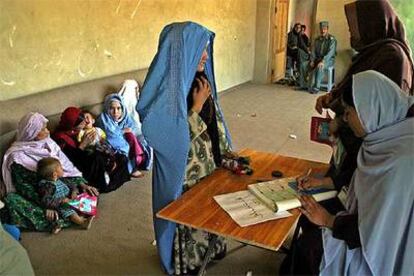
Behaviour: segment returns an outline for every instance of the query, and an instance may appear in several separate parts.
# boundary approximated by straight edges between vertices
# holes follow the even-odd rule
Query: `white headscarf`
[[[395,83],[380,73],[371,70],[356,74],[353,78],[353,96],[356,110],[359,118],[367,134],[360,149],[357,161],[358,165],[351,182],[347,205],[348,213],[358,212],[359,223],[358,228],[362,247],[350,250],[344,242],[333,238],[330,230],[325,229],[323,233],[324,254],[321,264],[321,275],[414,275],[414,141],[414,118],[406,118],[408,109],[413,103],[413,97],[406,96]]]
[[[139,92],[139,86],[136,80],[130,79],[124,81],[121,88],[117,94],[121,95],[124,99],[125,106],[128,112],[134,121],[137,127],[138,132],[137,135],[141,135],[142,133],[141,128],[141,124],[139,116],[135,108],[137,104],[139,97],[140,93]]]

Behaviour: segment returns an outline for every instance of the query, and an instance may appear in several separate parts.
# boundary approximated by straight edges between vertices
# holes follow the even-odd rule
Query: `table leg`
[[[217,243],[218,236],[214,234],[209,234],[211,235],[211,239],[209,241],[209,245],[206,253],[205,254],[203,262],[201,267],[197,275],[200,276],[201,276],[205,275],[206,269],[206,267],[209,262],[211,258],[212,253],[215,247],[216,241]]]

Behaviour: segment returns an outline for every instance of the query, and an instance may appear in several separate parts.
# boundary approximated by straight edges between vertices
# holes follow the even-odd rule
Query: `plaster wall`
[[[25,96],[60,87],[130,71],[147,68],[156,52],[159,34],[164,26],[175,21],[196,21],[216,33],[215,48],[215,72],[219,91],[251,80],[253,75],[256,28],[256,0],[206,0],[200,1],[186,0],[52,0],[1,0],[0,8],[0,101]]]

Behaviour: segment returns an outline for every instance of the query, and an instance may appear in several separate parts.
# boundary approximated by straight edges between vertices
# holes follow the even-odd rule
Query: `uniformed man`
[[[329,25],[327,21],[323,21],[319,23],[320,27],[320,36],[316,38],[312,48],[309,65],[309,75],[308,86],[309,92],[315,94],[319,92],[322,79],[324,75],[324,70],[334,65],[335,61],[336,49],[337,42],[334,36],[328,33]]]

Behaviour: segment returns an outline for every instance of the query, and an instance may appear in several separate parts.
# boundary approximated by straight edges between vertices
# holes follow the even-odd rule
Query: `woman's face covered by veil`
[[[204,49],[204,50],[201,57],[200,61],[197,67],[197,72],[201,72],[204,71],[206,60],[207,62],[208,56],[207,49]]]

